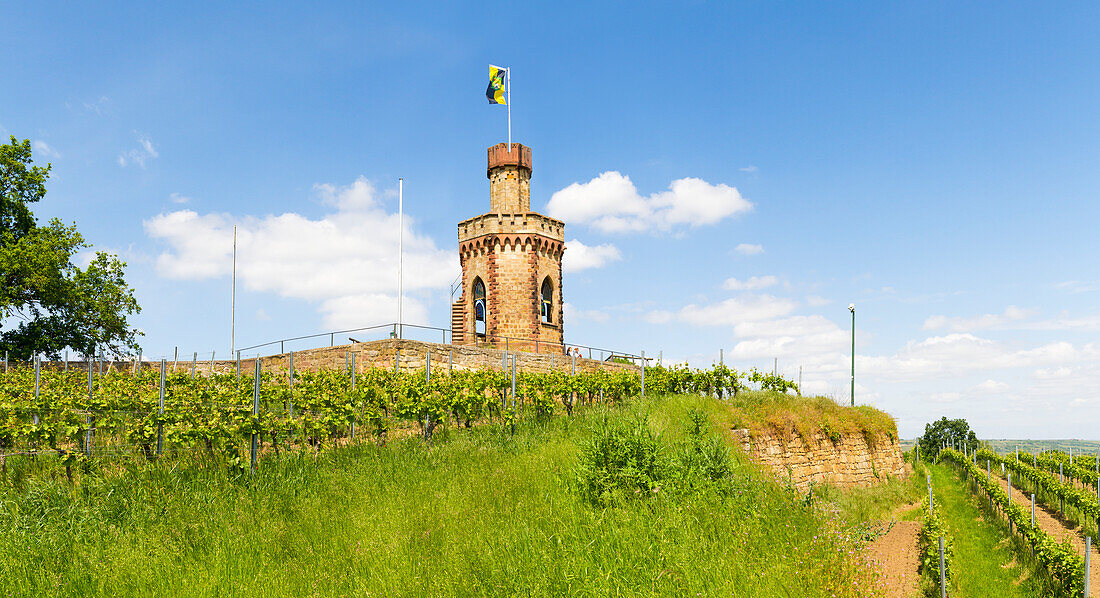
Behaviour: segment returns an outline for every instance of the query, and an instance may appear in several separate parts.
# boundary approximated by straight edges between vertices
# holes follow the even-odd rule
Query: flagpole
[[[236,268],[237,231],[236,225],[234,225],[233,234],[233,245],[231,297],[231,341],[230,356],[234,355],[235,347],[235,290]]]
[[[405,298],[404,273],[400,271],[405,259],[405,178],[397,178],[397,185],[397,336],[399,340],[404,331],[404,327],[401,323],[401,303]]]
[[[510,110],[512,101],[510,94],[511,72],[510,73],[510,66],[506,71],[507,75],[506,82],[507,104],[508,135],[508,152],[510,155],[512,142]]]

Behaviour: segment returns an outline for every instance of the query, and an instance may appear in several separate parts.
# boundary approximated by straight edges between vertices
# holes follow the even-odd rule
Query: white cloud
[[[988,379],[976,385],[972,389],[973,392],[988,393],[1000,393],[1006,391],[1010,388],[1009,384],[989,379]]]
[[[143,222],[147,236],[162,241],[169,247],[157,257],[157,272],[164,277],[185,280],[199,280],[229,275],[231,270],[233,225],[238,224],[237,276],[241,284],[249,290],[276,293],[281,296],[317,302],[328,327],[343,328],[395,321],[397,317],[397,271],[398,217],[378,204],[373,186],[362,176],[349,186],[319,185],[315,187],[324,202],[336,209],[316,220],[294,213],[236,218],[220,213],[199,214],[189,209],[159,215]],[[431,238],[414,232],[414,218],[404,215],[404,321],[411,324],[428,324],[427,311],[416,295],[447,287],[459,271],[457,256],[453,251],[438,249]]]
[[[728,217],[751,210],[753,204],[743,198],[737,189],[723,184],[713,185],[697,178],[683,178],[672,181],[669,190],[642,197],[630,179],[617,171],[608,171],[586,183],[575,183],[553,194],[547,206],[547,214],[571,224],[585,224],[605,232],[666,231],[679,226],[700,226],[714,224]]]
[[[831,301],[820,296],[815,295],[811,295],[806,297],[806,302],[808,306],[814,307],[818,307],[830,304]]]
[[[1055,318],[1024,323],[1012,327],[1023,330],[1054,331],[1062,330],[1091,332],[1100,331],[1100,316],[1070,317],[1065,313]]]
[[[106,96],[102,96],[96,100],[90,101],[82,102],[83,108],[88,112],[94,113],[98,116],[102,116],[111,113],[112,109],[112,101]]]
[[[121,167],[125,167],[129,164],[136,164],[142,168],[145,168],[146,162],[160,156],[151,140],[147,136],[139,135],[138,140],[139,147],[120,154],[116,160]]]
[[[603,244],[595,246],[587,246],[575,238],[565,244],[567,249],[564,253],[562,267],[565,272],[575,272],[593,268],[598,268],[614,261],[622,260],[621,252],[612,244]]]
[[[742,172],[749,173],[754,173],[758,171],[758,167],[754,165],[750,165],[745,167],[741,167],[739,170]]]
[[[912,381],[930,377],[953,377],[984,373],[1002,369],[1022,368],[1071,363],[1100,356],[1100,352],[1093,344],[1077,348],[1070,343],[1062,341],[1054,341],[1031,348],[1022,349],[967,333],[953,333],[942,336],[931,337],[920,341],[911,341],[892,356],[865,357],[861,355],[857,361],[857,368],[867,372],[874,372],[875,376],[885,380],[907,380]]]
[[[191,198],[178,193],[174,192],[170,194],[169,200],[173,203],[180,204],[185,204],[190,202]]]
[[[671,312],[663,310],[654,310],[648,312],[643,315],[643,320],[648,323],[655,324],[666,324],[672,321],[674,314]]]
[[[683,307],[677,314],[678,319],[698,326],[711,326],[734,325],[778,318],[788,314],[797,306],[794,301],[765,294],[746,294],[741,296],[727,299],[719,303],[701,306],[692,304]]]
[[[753,276],[746,280],[742,281],[735,278],[730,278],[725,281],[722,286],[724,289],[737,291],[744,290],[758,290],[772,286],[778,283],[778,278],[771,275],[761,277]]]
[[[1035,370],[1034,375],[1037,379],[1062,379],[1067,378],[1073,375],[1073,369],[1068,367],[1042,368]]]
[[[61,158],[60,154],[52,147],[45,142],[37,139],[32,142],[33,151],[44,157],[51,158]]]
[[[564,319],[568,322],[575,322],[579,320],[584,320],[593,321],[599,323],[605,323],[611,318],[607,312],[599,310],[582,310],[578,309],[568,301],[563,304]]]
[[[764,252],[763,246],[759,244],[753,244],[741,243],[735,247],[735,251],[743,255],[756,255]]]
[[[1093,281],[1070,280],[1055,284],[1054,288],[1074,293],[1093,291],[1100,289],[1100,283]]]
[[[1033,311],[1019,308],[1015,306],[1008,306],[1002,314],[985,314],[969,318],[957,317],[948,317],[940,315],[929,316],[924,323],[923,330],[929,330],[947,329],[952,332],[965,332],[1002,327],[1009,323],[1022,320],[1031,315]]]

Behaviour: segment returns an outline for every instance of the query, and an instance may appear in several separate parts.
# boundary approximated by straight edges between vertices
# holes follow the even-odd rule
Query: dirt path
[[[889,532],[870,543],[867,548],[867,556],[882,573],[887,589],[887,598],[910,598],[918,593],[918,572],[919,558],[917,544],[920,523],[915,521],[900,521],[893,524]]]
[[[1060,541],[1064,538],[1068,537],[1075,551],[1083,557],[1085,553],[1085,541],[1078,531],[1070,528],[1059,519],[1057,510],[1051,510],[1037,500],[1035,512],[1035,521],[1037,525],[1054,539]],[[1090,588],[1100,588],[1100,551],[1095,543],[1092,547],[1090,578]],[[1018,488],[1013,488],[1012,495],[1013,502],[1025,508],[1026,512],[1030,512],[1030,494]],[[993,478],[1008,492],[1008,481],[994,474]]]

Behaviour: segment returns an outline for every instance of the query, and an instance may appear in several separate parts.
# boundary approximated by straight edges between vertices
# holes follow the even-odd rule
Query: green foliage
[[[622,502],[611,508],[595,508],[577,490],[573,476],[582,445],[606,415],[600,407],[543,422],[520,418],[514,437],[502,433],[498,425],[476,426],[459,434],[437,435],[430,447],[417,438],[394,438],[385,446],[365,442],[324,451],[265,452],[255,478],[182,452],[154,463],[139,457],[104,467],[71,485],[51,465],[52,458],[9,460],[7,481],[0,490],[0,594],[19,596],[389,596],[835,596],[849,598],[880,595],[867,568],[851,557],[860,544],[852,534],[748,466],[735,469],[736,492],[711,492],[707,488]],[[698,397],[669,397],[644,401],[652,424],[667,421],[686,436],[690,407],[718,414],[724,405]],[[611,407],[609,417],[634,418],[630,407]]]
[[[581,495],[591,504],[598,506],[614,506],[627,501],[669,497],[706,488],[723,495],[731,490],[731,475],[735,466],[729,449],[718,434],[714,433],[707,414],[695,408],[688,410],[682,440],[671,445],[655,434],[647,415],[636,414],[612,416],[607,412],[588,438],[581,444],[576,476]]]
[[[943,416],[940,420],[926,424],[925,432],[919,440],[921,459],[931,460],[935,459],[944,445],[956,447],[960,449],[965,448],[968,453],[976,450],[979,444],[976,434],[970,428],[965,419],[949,419]]]
[[[0,295],[0,325],[6,320],[19,322],[0,333],[0,350],[7,350],[15,359],[27,359],[33,354],[42,353],[56,359],[67,346],[89,355],[103,349],[115,354],[128,354],[137,350],[137,331],[129,326],[127,318],[141,310],[124,278],[124,263],[100,251],[85,269],[72,263],[78,251],[89,246],[73,225],[67,226],[55,218],[47,226],[37,226],[28,205],[43,199],[50,167],[32,167],[30,141],[17,142],[13,135],[10,144],[0,145]]]
[[[958,452],[951,449],[944,449],[939,457],[952,463],[964,472],[968,480],[972,480],[992,502],[1013,524],[1017,532],[1031,548],[1037,560],[1047,571],[1059,595],[1082,596],[1084,584],[1084,561],[1074,550],[1068,542],[1058,542],[1036,525],[1031,525],[1029,512],[1009,499],[1005,490],[988,476],[984,470]],[[979,460],[984,460],[986,456],[979,455]]]
[[[594,505],[608,505],[641,496],[645,497],[660,491],[668,476],[670,465],[666,450],[653,433],[644,417],[627,418],[605,417],[598,425],[589,438],[581,444],[577,476],[582,495]]]
[[[948,581],[952,579],[954,570],[952,565],[954,558],[954,548],[951,534],[937,512],[930,512],[927,497],[923,502],[923,514],[920,530],[918,534],[918,548],[920,557],[919,572],[928,578],[933,587],[938,588],[940,583],[939,550],[939,538],[944,537],[944,568],[945,576]]]
[[[33,163],[31,143],[29,139],[19,142],[13,134],[9,144],[0,145],[0,247],[4,247],[11,243],[17,242],[34,228],[35,220],[28,205],[40,201],[45,195],[45,182],[48,177],[51,166],[27,166]]]

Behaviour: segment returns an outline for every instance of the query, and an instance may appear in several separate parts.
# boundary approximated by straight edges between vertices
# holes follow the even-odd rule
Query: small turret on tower
[[[510,153],[508,143],[500,143],[488,148],[488,159],[487,176],[490,182],[490,213],[525,213],[530,211],[530,180],[532,169],[531,148],[512,142]]]

